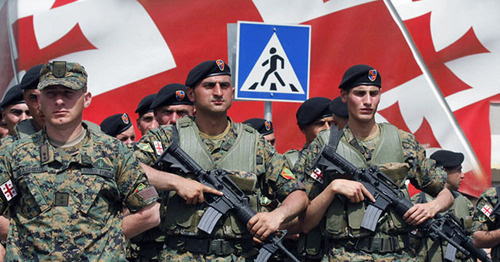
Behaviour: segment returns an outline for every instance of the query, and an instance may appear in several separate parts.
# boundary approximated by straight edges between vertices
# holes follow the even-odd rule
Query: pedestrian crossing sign
[[[237,36],[236,69],[235,85],[236,89],[236,99],[245,100],[274,101],[302,102],[308,99],[309,93],[310,41],[311,27],[307,25],[276,25],[252,22],[238,22]]]

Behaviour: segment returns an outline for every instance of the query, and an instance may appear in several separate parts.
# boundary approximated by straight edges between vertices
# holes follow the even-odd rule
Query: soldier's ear
[[[84,108],[88,108],[90,106],[92,98],[92,96],[90,92],[86,92],[84,96]]]
[[[347,103],[347,96],[349,91],[342,89],[341,90],[341,99],[343,103]]]
[[[186,88],[188,97],[190,101],[194,103],[195,98],[194,97],[194,88],[188,87]]]

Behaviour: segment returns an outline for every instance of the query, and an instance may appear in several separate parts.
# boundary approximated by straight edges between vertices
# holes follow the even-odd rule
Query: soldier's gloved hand
[[[202,184],[197,181],[190,179],[186,179],[179,186],[176,191],[178,195],[184,199],[188,205],[193,205],[204,202],[204,193],[214,194],[222,197],[222,192],[215,189]]]
[[[258,213],[254,216],[248,221],[247,228],[253,236],[261,240],[265,240],[269,235],[277,231],[284,219],[280,216],[279,212],[262,212]]]
[[[375,202],[375,198],[373,196],[365,187],[362,183],[355,181],[344,179],[335,179],[330,183],[329,188],[334,195],[339,194],[344,196],[349,199],[350,202],[355,203],[361,202],[365,200],[365,197],[369,199],[370,201]]]

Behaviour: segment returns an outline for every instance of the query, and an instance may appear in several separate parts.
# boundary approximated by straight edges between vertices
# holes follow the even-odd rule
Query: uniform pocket
[[[45,194],[49,193],[46,190],[42,191],[40,185],[36,179],[28,174],[20,176],[17,181],[20,190],[19,190],[18,194],[22,194],[15,208],[20,212],[16,212],[18,217],[30,220],[36,217],[42,213],[52,208]],[[20,221],[21,223],[24,221]]]

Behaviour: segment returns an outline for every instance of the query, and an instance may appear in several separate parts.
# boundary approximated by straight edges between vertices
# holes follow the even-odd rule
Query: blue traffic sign
[[[236,98],[243,100],[278,101],[302,102],[308,99],[309,95],[310,40],[311,27],[306,25],[276,25],[252,22],[238,22],[238,30],[236,60]]]

